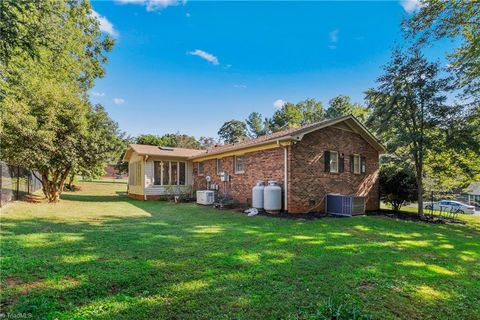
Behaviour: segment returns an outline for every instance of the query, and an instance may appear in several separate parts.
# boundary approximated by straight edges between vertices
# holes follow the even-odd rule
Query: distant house
[[[116,168],[116,164],[107,164],[104,169],[104,173],[103,178],[108,178],[112,179],[112,178],[116,179],[120,179],[128,176],[128,174],[126,173],[119,173],[119,172]]]
[[[124,159],[129,162],[129,196],[139,199],[156,199],[167,193],[181,193],[186,187],[191,186],[198,190],[216,186],[220,195],[226,191],[234,199],[242,203],[250,203],[252,188],[258,180],[276,180],[283,189],[283,209],[290,213],[321,212],[325,210],[325,196],[329,193],[364,196],[366,200],[366,210],[377,210],[379,206],[379,187],[378,183],[379,165],[379,154],[384,152],[384,146],[357,120],[352,115],[339,118],[324,121],[298,128],[290,129],[248,140],[207,150],[198,150],[140,145],[130,145]],[[221,173],[229,174],[229,182],[221,182]]]
[[[472,205],[475,205],[475,207],[480,208],[480,181],[478,182],[473,182],[467,187],[466,192],[468,199],[468,203]]]

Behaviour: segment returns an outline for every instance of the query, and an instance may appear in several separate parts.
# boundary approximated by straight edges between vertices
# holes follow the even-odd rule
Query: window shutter
[[[324,158],[325,168],[325,172],[330,172],[330,151],[324,151]]]
[[[354,156],[352,153],[350,156],[350,172],[353,173],[354,173]]]
[[[339,172],[344,172],[344,155],[345,154],[341,153],[339,155],[339,162],[338,166]]]
[[[361,159],[361,166],[360,170],[362,174],[366,172],[366,157],[362,156]]]

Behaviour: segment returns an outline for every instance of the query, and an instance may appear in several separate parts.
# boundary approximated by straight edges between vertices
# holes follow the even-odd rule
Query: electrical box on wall
[[[221,172],[220,177],[222,182],[226,182],[229,181],[230,177],[229,176],[226,172]]]

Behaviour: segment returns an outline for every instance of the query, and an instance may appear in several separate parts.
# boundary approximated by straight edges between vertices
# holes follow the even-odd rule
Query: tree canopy
[[[218,133],[219,137],[227,144],[234,143],[247,137],[247,128],[245,122],[233,119],[232,120],[225,122],[219,130]]]
[[[416,168],[406,165],[397,159],[390,158],[385,161],[385,158],[380,168],[379,180],[380,188],[380,197],[382,201],[392,206],[394,211],[399,211],[404,204],[409,201],[414,201],[418,199],[417,183],[414,172]]]
[[[174,147],[195,149],[199,149],[201,146],[200,142],[193,136],[190,136],[185,134],[181,134],[177,132],[178,133],[173,133],[165,134],[161,136],[150,134],[143,134],[139,135],[136,139],[136,144],[142,144],[160,146]]]
[[[393,52],[392,59],[385,67],[384,74],[377,79],[378,87],[367,92],[367,98],[371,112],[368,124],[372,126],[382,138],[388,149],[392,153],[402,157],[414,165],[418,189],[418,213],[423,214],[423,205],[422,201],[424,168],[426,154],[436,142],[433,134],[442,124],[445,117],[453,116],[453,109],[446,104],[446,91],[450,90],[449,79],[443,79],[439,77],[440,70],[438,64],[428,62],[417,48],[413,48],[407,52],[397,49]]]
[[[285,103],[280,109],[275,111],[272,117],[268,121],[270,130],[274,132],[283,130],[285,129],[294,128],[309,124],[323,120],[325,116],[322,103],[313,99],[307,99],[294,104],[290,102]]]
[[[92,107],[88,100],[87,90],[91,88],[96,78],[103,76],[107,53],[112,47],[114,41],[100,33],[98,21],[92,17],[90,4],[86,1],[1,1],[2,17],[0,24],[2,32],[0,43],[2,50],[0,72],[2,76],[0,96],[2,111],[2,124],[0,134],[2,142],[2,159],[12,164],[20,165],[40,172],[42,176],[43,191],[50,202],[58,202],[65,180],[72,170],[94,168],[109,160],[116,147],[118,128],[101,107]],[[37,39],[45,33],[46,39]]]
[[[449,54],[450,64],[450,69],[456,76],[457,86],[464,89],[467,96],[474,99],[478,102],[480,98],[480,1],[454,1],[432,0],[423,0],[419,12],[403,23],[408,31],[407,35],[411,37],[418,37],[419,43],[426,43],[443,38],[450,38],[459,40],[460,44],[454,51]]]
[[[353,115],[362,122],[366,122],[368,115],[368,109],[360,104],[356,103],[352,103],[350,97],[342,95],[340,95],[333,98],[329,101],[329,106],[325,113],[326,118],[331,119],[343,116],[352,114]]]
[[[245,121],[248,128],[248,133],[249,137],[254,138],[265,135],[265,134],[269,133],[269,126],[268,119],[266,118],[262,118],[261,114],[257,112],[252,112]]]

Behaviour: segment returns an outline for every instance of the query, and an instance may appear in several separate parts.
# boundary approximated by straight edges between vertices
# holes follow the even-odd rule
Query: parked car
[[[441,210],[445,212],[451,212],[464,213],[473,214],[475,209],[475,207],[458,201],[448,200],[440,200],[442,201],[434,202],[425,202],[424,207],[426,209],[431,210],[433,204],[433,209],[439,211]]]

